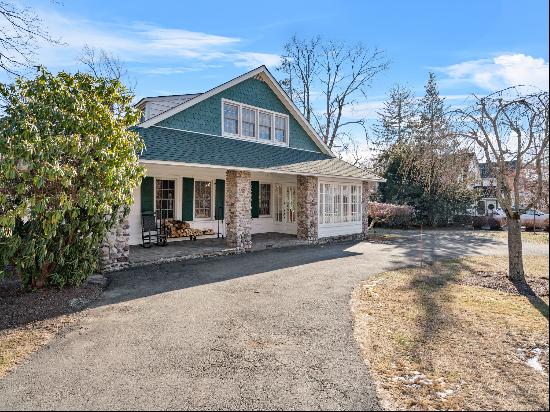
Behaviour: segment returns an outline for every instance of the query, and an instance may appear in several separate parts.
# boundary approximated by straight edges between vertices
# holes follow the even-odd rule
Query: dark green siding
[[[185,177],[183,178],[182,211],[182,221],[193,221],[193,214],[194,184],[194,179]]]
[[[144,177],[142,181],[141,188],[141,214],[150,214],[154,213],[154,177]]]
[[[289,146],[293,148],[311,150],[321,152],[315,143],[309,136],[266,83],[260,80],[252,78],[246,80],[162,121],[157,125],[191,131],[218,135],[222,135],[221,124],[221,99],[223,98],[269,110],[289,115]]]
[[[225,180],[220,179],[216,179],[215,186],[215,220],[224,220],[225,195]]]
[[[252,181],[251,184],[251,217],[254,218],[258,218],[259,216],[259,181]]]

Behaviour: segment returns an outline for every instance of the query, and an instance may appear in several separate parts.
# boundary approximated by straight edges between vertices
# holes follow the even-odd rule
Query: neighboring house
[[[483,215],[487,215],[491,213],[500,206],[496,196],[496,179],[491,171],[489,166],[486,162],[480,163],[475,160],[474,175],[474,182],[475,180],[474,188],[478,190],[481,196],[477,203],[473,209],[473,214],[478,216]],[[511,174],[515,171],[515,161],[506,162]]]
[[[143,98],[136,106],[143,111],[142,122],[134,129],[143,137],[146,147],[140,157],[140,162],[146,169],[146,175],[140,187],[136,188],[129,218],[129,245],[141,244],[141,217],[143,213],[156,213],[158,217],[188,221],[193,228],[217,230],[220,222],[229,247],[251,249],[251,234],[269,232],[287,233],[312,242],[327,237],[364,234],[367,229],[367,195],[381,179],[336,157],[312,128],[266,68],[262,66],[203,93]]]

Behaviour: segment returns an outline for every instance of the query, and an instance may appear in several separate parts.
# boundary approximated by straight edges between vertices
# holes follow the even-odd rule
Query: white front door
[[[296,187],[295,185],[287,184],[274,184],[274,220],[277,226],[277,231],[295,233],[296,227],[297,208]]]

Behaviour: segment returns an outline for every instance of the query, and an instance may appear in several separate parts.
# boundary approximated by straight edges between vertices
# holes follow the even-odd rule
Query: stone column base
[[[109,231],[100,247],[99,264],[99,272],[108,272],[124,268],[129,265],[129,220],[120,213],[118,223]]]
[[[250,251],[252,247],[251,230],[251,173],[245,171],[227,170],[226,174],[225,191],[226,238],[227,246],[233,248],[245,251]]]

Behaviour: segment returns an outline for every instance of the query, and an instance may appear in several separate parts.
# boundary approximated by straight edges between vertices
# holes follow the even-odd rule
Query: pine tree
[[[416,109],[415,96],[411,90],[398,84],[389,89],[388,100],[385,101],[382,110],[378,112],[379,119],[374,127],[374,131],[377,138],[376,144],[387,146],[387,145],[398,144],[410,141],[415,129],[415,123]]]

